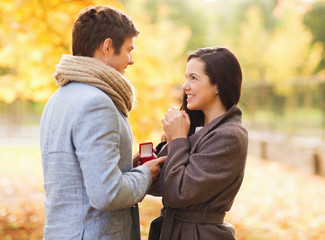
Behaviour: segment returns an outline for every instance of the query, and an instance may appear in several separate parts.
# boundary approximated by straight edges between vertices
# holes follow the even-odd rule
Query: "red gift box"
[[[140,143],[139,146],[139,151],[141,159],[139,160],[143,163],[144,163],[153,159],[154,159],[153,152],[153,143],[151,142],[147,142],[145,143]]]

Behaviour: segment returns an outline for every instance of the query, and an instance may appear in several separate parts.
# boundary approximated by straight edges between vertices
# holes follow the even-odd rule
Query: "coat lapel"
[[[192,135],[189,139],[192,147],[191,146],[191,150],[190,154],[194,153],[195,152],[198,145],[204,136],[210,132],[213,129],[219,125],[222,121],[222,120],[227,118],[237,113],[237,114],[241,112],[239,108],[235,105],[231,108],[224,114],[215,119],[206,126],[197,132]]]

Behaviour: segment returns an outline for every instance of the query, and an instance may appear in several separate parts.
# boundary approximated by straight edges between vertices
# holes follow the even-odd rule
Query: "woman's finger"
[[[162,118],[161,121],[163,124],[164,125],[168,124],[167,123],[167,119],[166,118]]]

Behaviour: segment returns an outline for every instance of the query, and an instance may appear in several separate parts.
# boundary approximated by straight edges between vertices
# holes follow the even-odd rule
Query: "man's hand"
[[[138,151],[137,153],[133,155],[133,168],[137,167],[141,165],[142,165],[140,153]],[[154,151],[153,155],[156,160],[157,157],[155,153],[157,151],[156,148],[153,147],[153,153]]]
[[[141,160],[140,154],[138,151],[137,153],[133,155],[133,168],[137,167],[141,165],[141,163],[140,158]]]
[[[166,156],[164,156],[162,157],[145,162],[144,165],[145,165],[150,168],[152,177],[152,180],[155,181],[158,177],[161,171],[161,167],[160,164],[164,163],[164,162],[166,158]]]

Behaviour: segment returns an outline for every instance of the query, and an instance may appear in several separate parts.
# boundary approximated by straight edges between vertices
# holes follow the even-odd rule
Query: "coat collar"
[[[193,134],[189,137],[190,142],[194,144],[191,149],[191,154],[195,151],[199,143],[205,135],[217,126],[225,119],[231,118],[235,115],[239,116],[241,119],[241,110],[235,105],[234,105],[224,114],[218,117],[211,122],[203,128],[197,132]]]

